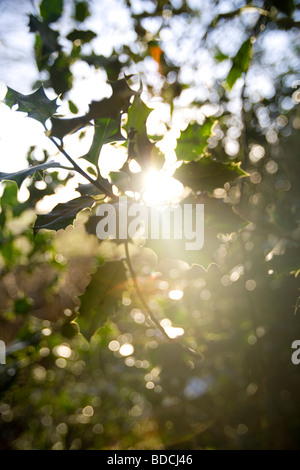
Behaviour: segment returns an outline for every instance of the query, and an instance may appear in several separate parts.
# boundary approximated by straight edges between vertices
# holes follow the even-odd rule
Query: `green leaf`
[[[46,214],[38,215],[35,222],[34,229],[34,233],[42,229],[57,230],[63,229],[72,224],[76,217],[79,212],[84,209],[90,207],[94,204],[95,200],[93,197],[87,196],[83,196],[72,200],[65,203],[60,203],[54,207],[50,213]]]
[[[133,102],[128,112],[128,119],[126,124],[124,127],[127,133],[133,128],[137,133],[143,134],[142,133],[146,132],[146,122],[149,115],[152,111],[141,99],[138,93],[134,98]]]
[[[122,192],[128,191],[130,187],[130,175],[124,171],[120,170],[121,171],[113,171],[109,173],[110,179],[111,177],[112,184],[116,185]]]
[[[14,301],[14,312],[18,314],[25,314],[29,312],[31,308],[32,304],[32,300],[29,298],[24,296]]]
[[[249,38],[241,46],[237,53],[232,59],[232,66],[227,77],[226,82],[230,90],[238,78],[240,78],[242,74],[248,70],[249,65],[251,57],[252,48],[252,44]]]
[[[286,15],[291,16],[295,9],[295,2],[292,0],[274,0],[273,3],[277,9],[281,11],[286,14]]]
[[[81,59],[88,63],[89,65],[93,65],[96,69],[100,67],[104,68],[107,74],[108,80],[112,81],[116,81],[121,71],[125,64],[120,62],[119,57],[115,52],[110,57],[106,57],[101,55],[97,55],[93,52],[89,55],[81,55]]]
[[[214,58],[215,56],[215,58],[218,62],[222,62],[222,61],[230,59],[229,58],[229,56],[225,55],[218,47],[216,51]]]
[[[77,188],[75,189],[82,195],[86,195],[99,196],[99,189],[94,186],[96,185],[92,184],[79,184]],[[97,180],[106,191],[106,193],[111,193],[112,191],[112,186],[110,182],[105,178],[104,178],[100,175],[98,175]]]
[[[69,40],[73,42],[75,41],[79,41],[84,44],[89,42],[96,37],[97,37],[97,34],[90,30],[79,30],[75,29],[65,37]]]
[[[20,206],[17,196],[18,194],[18,189],[16,184],[11,182],[6,184],[2,195],[0,199],[1,212],[0,215],[0,226],[2,230],[4,226],[7,219],[8,211],[12,209],[13,211]],[[16,215],[18,214],[13,214]]]
[[[58,42],[59,33],[50,28],[46,22],[41,22],[38,18],[33,15],[29,15],[29,28],[30,32],[36,32],[39,37],[40,41],[37,41],[35,47],[35,52],[40,56],[38,65],[40,70],[46,65],[43,59],[43,55],[48,55],[54,52],[61,50],[61,46]],[[43,62],[44,66],[41,66]]]
[[[81,116],[72,118],[64,118],[52,117],[51,120],[52,127],[50,133],[51,136],[59,138],[61,141],[66,135],[70,135],[88,125],[90,120],[89,116],[85,115]]]
[[[130,99],[136,92],[128,86],[126,79],[122,79],[111,83],[113,93],[110,98],[106,98],[100,101],[92,101],[89,107],[89,112],[85,115],[68,119],[64,119],[53,117],[51,120],[52,126],[51,135],[57,137],[62,140],[64,136],[71,134],[84,127],[90,124],[90,121],[94,119],[96,121],[103,119],[111,119],[120,122],[122,112],[127,112],[130,105]]]
[[[134,97],[134,101],[128,111],[128,119],[126,124],[124,127],[128,135],[128,155],[130,159],[135,159],[142,167],[145,163],[151,166],[151,153],[155,144],[149,140],[147,133],[146,121],[152,110],[142,101],[139,93]]]
[[[67,168],[59,164],[58,162],[51,161],[49,162],[43,163],[38,165],[32,166],[20,171],[12,173],[6,173],[0,172],[0,181],[15,181],[17,184],[19,188],[23,182],[28,176],[32,176],[35,172],[40,171],[42,171],[51,168]]]
[[[120,131],[120,122],[110,118],[95,119],[95,129],[94,136],[92,144],[88,153],[81,157],[93,164],[97,166],[100,153],[103,145],[107,143],[110,143],[118,141],[125,140]]]
[[[215,118],[207,118],[203,125],[199,125],[198,123],[189,124],[187,128],[182,132],[180,137],[177,143],[176,151],[177,159],[180,160],[191,161],[196,159],[200,157],[205,151],[207,147],[207,142],[213,131],[213,128],[216,122]]]
[[[45,22],[49,24],[56,21],[61,17],[63,9],[63,0],[42,0],[41,4],[40,5],[40,12],[41,16]]]
[[[217,188],[222,188],[225,183],[236,179],[237,178],[248,176],[248,174],[240,168],[240,163],[221,163],[213,160],[209,157],[202,157],[200,160],[182,164],[175,172],[174,177],[180,181],[184,185],[189,187],[194,191],[205,191],[212,193]]]
[[[103,326],[110,315],[114,314],[116,308],[118,303],[122,298],[122,293],[125,289],[127,279],[125,269],[122,261],[115,261],[106,263],[100,266],[92,276],[91,281],[83,295],[79,297],[81,304],[77,320],[82,334],[89,340],[99,327]]]
[[[131,97],[137,93],[129,87],[126,79],[121,79],[110,83],[112,89],[112,96],[109,98],[105,98],[100,101],[92,101],[89,107],[90,109],[88,114],[89,120],[93,119],[108,118],[112,118],[119,122],[120,114],[126,112],[127,112],[131,104],[130,101]]]
[[[202,201],[204,205],[204,209],[205,215],[204,220],[205,226],[214,229],[218,235],[218,233],[227,234],[238,231],[246,226],[249,222],[243,218],[236,212],[235,207],[228,203],[225,203],[223,199],[218,199],[211,197],[206,196]]]
[[[24,95],[8,87],[7,86],[8,90],[4,100],[5,104],[11,107],[16,104],[18,105],[18,111],[25,112],[29,115],[28,116],[39,121],[44,125],[46,120],[56,113],[57,108],[56,99],[50,100],[46,95],[43,86],[42,86],[33,93],[28,95]]]
[[[75,12],[74,19],[75,17],[76,21],[83,22],[86,18],[90,16],[91,13],[90,12],[88,7],[88,3],[85,1],[80,1],[75,4]]]
[[[70,108],[71,113],[76,114],[78,113],[78,109],[74,102],[70,100],[68,100],[69,110]]]

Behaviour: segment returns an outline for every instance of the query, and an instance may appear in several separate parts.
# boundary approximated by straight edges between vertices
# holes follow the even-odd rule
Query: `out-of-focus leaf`
[[[206,196],[196,200],[199,204],[204,204],[204,214],[203,227],[197,227],[197,236],[203,228],[204,236],[204,241],[202,249],[187,249],[187,245],[190,241],[184,236],[184,226],[182,230],[181,239],[175,240],[175,232],[170,231],[171,235],[169,239],[166,240],[161,237],[157,240],[149,238],[146,242],[146,246],[154,250],[157,255],[160,259],[179,259],[186,262],[190,265],[200,265],[207,269],[210,264],[215,262],[215,253],[219,247],[221,242],[219,234],[230,234],[239,230],[249,223],[243,219],[233,210],[233,206],[217,199]],[[182,209],[185,204],[191,204],[195,206],[195,199],[190,197],[181,201]],[[196,227],[192,227],[195,232]],[[196,239],[196,233],[194,238]]]
[[[75,10],[74,19],[75,17],[76,21],[83,22],[86,18],[90,16],[90,14],[91,14],[89,10],[88,3],[85,1],[80,1],[75,4]]]
[[[230,90],[238,78],[240,78],[243,73],[247,71],[250,61],[252,49],[252,44],[249,38],[241,46],[237,53],[232,59],[232,66],[227,77],[226,82]]]
[[[182,132],[180,137],[177,143],[176,151],[177,159],[180,160],[191,161],[196,159],[200,157],[204,152],[207,146],[207,142],[213,131],[213,127],[217,121],[213,118],[207,118],[203,125],[199,125],[198,123],[189,124],[187,128]]]
[[[55,52],[61,49],[60,43],[59,45],[58,40],[59,35],[58,32],[53,30],[49,26],[46,22],[42,22],[37,18],[33,15],[29,15],[29,24],[30,32],[34,32],[38,33],[41,42],[40,46],[41,50],[41,55],[48,54]]]
[[[273,3],[277,9],[281,11],[286,14],[286,15],[291,16],[295,9],[295,2],[292,0],[274,0]]]
[[[18,314],[23,314],[23,315],[29,312],[31,308],[32,303],[31,299],[28,298],[24,296],[14,301],[14,312]]]
[[[271,260],[267,262],[268,268],[274,270],[275,274],[282,277],[293,273],[296,277],[299,275],[300,269],[299,252],[299,248],[290,247],[286,247],[282,254],[276,254],[272,256]]]
[[[216,232],[216,234],[220,233],[225,234],[230,234],[237,231],[246,226],[249,222],[240,216],[233,205],[225,203],[223,199],[217,199],[206,195],[197,199],[197,203],[201,203],[204,204],[204,221],[205,227],[213,228]],[[186,199],[181,203],[185,203],[188,201]]]
[[[12,210],[14,216],[19,215],[15,211],[19,212],[20,205],[17,197],[18,193],[18,189],[16,184],[12,182],[6,184],[2,195],[0,199],[0,205],[1,209],[0,218],[0,226],[2,230],[4,226],[7,218],[8,210]]]
[[[60,51],[57,57],[53,63],[48,68],[50,79],[47,83],[47,85],[53,87],[56,93],[60,95],[67,92],[72,88],[73,82],[73,75],[70,68],[73,62],[73,58],[69,55],[62,51]]]
[[[42,1],[40,5],[40,12],[42,19],[43,17],[44,22],[48,23],[48,24],[56,21],[60,18],[63,10],[63,0],[42,0]]]
[[[90,282],[83,295],[80,296],[81,305],[79,311],[79,315],[77,321],[79,325],[81,333],[89,340],[99,327],[103,326],[107,319],[113,314],[118,303],[122,298],[122,293],[126,287],[126,272],[122,261],[115,261],[106,263],[100,266],[92,276]]]
[[[217,49],[217,50],[214,57],[215,57],[215,59],[219,62],[221,62],[225,60],[229,59],[229,56],[228,56],[223,53],[222,53],[220,49]]]
[[[52,211],[47,214],[38,215],[35,222],[34,229],[34,233],[41,229],[58,230],[66,228],[68,225],[72,224],[77,215],[80,211],[93,205],[95,201],[94,197],[87,196],[83,196],[72,200],[65,203],[60,203],[53,208]]]
[[[88,63],[89,65],[93,65],[96,69],[100,67],[105,69],[109,81],[116,81],[118,78],[121,71],[125,64],[120,62],[118,55],[115,53],[109,57],[107,57],[93,53],[89,55],[81,55],[81,59]]]
[[[18,105],[18,111],[25,112],[29,115],[28,116],[39,121],[44,125],[46,120],[56,113],[57,108],[56,99],[50,100],[46,95],[43,86],[42,86],[33,93],[26,95],[20,93],[8,87],[8,90],[5,97],[4,102],[10,107],[16,104]]]
[[[44,163],[38,165],[32,166],[20,171],[12,173],[6,173],[0,172],[0,181],[15,181],[17,184],[19,188],[23,182],[28,176],[32,176],[35,172],[39,171],[43,171],[48,169],[51,168],[66,168],[59,163],[57,162],[52,161]]]
[[[234,180],[237,178],[244,177],[248,175],[245,171],[240,168],[240,163],[222,163],[214,161],[209,157],[202,157],[200,160],[182,164],[176,171],[174,175],[182,184],[189,187],[194,191],[206,191],[212,193],[217,188],[223,188],[224,184]]]
[[[79,40],[82,44],[92,41],[96,36],[97,38],[97,34],[90,30],[80,30],[74,29],[72,32],[67,35],[67,39],[73,42]]]
[[[78,109],[76,105],[75,105],[73,101],[69,100],[68,101],[69,108],[71,112],[71,113],[76,114],[78,113]]]

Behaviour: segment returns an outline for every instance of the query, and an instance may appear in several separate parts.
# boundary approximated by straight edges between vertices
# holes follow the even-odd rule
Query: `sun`
[[[143,201],[148,204],[175,204],[179,202],[182,198],[184,188],[182,184],[164,170],[159,171],[151,170],[145,174],[145,182],[144,191],[142,196]]]

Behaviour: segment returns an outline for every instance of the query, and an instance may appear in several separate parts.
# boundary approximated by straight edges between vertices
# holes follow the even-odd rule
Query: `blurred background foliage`
[[[201,261],[177,259],[178,252],[167,258],[163,248],[130,246],[131,259],[143,296],[165,329],[180,328],[180,341],[199,353],[195,358],[176,342],[168,341],[150,320],[120,259],[124,254],[120,244],[110,241],[99,242],[84,210],[68,228],[57,232],[42,230],[33,235],[36,203],[70,181],[72,173],[61,179],[59,172],[35,173],[27,185],[29,197],[20,204],[17,185],[11,181],[3,183],[0,220],[1,234],[0,332],[7,345],[7,365],[0,365],[0,448],[5,449],[299,449],[300,368],[291,362],[291,343],[299,337],[299,212],[300,208],[299,185],[299,35],[300,5],[298,1],[182,0],[93,2],[73,0],[41,0],[28,8],[28,34],[32,36],[36,66],[41,79],[32,85],[33,90],[42,85],[68,105],[69,117],[78,116],[81,100],[72,92],[78,68],[100,71],[104,80],[113,81],[132,74],[138,75],[150,100],[167,105],[170,116],[160,123],[160,138],[172,127],[172,119],[181,114],[189,127],[182,131],[175,150],[178,160],[194,160],[193,154],[210,153],[212,161],[224,166],[239,163],[248,176],[231,182],[216,173],[217,165],[210,171],[197,167],[203,160],[193,161],[192,173],[199,171],[196,182],[191,180],[185,162],[177,172],[179,180],[193,189],[193,197],[211,208],[212,220],[208,220],[218,244],[205,239]],[[118,300],[98,286],[112,272],[112,280],[118,288]],[[47,151],[37,160],[34,146],[27,153],[29,166],[48,161]],[[149,112],[142,107],[139,114],[146,118]],[[151,141],[144,136],[144,149]],[[208,171],[201,185],[202,171]]]

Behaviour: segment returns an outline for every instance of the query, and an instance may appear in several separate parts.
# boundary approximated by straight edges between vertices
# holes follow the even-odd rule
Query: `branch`
[[[73,166],[72,170],[75,170],[85,178],[98,189],[105,194],[110,197],[113,198],[115,197],[113,193],[102,186],[100,182],[97,180],[95,180],[88,175],[73,159],[64,149],[62,146],[57,143],[53,137],[49,136],[49,138],[51,141],[58,149],[68,160]]]
[[[204,358],[203,355],[198,353],[194,350],[181,343],[178,339],[174,338],[170,338],[165,329],[161,325],[155,315],[152,311],[147,303],[139,286],[137,280],[136,274],[133,267],[130,256],[129,252],[128,243],[127,239],[124,243],[125,248],[126,260],[128,267],[133,283],[136,293],[142,305],[147,313],[149,317],[158,329],[163,335],[170,343],[175,343],[179,344],[181,348],[189,354],[195,359],[202,362]]]

